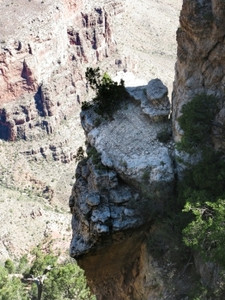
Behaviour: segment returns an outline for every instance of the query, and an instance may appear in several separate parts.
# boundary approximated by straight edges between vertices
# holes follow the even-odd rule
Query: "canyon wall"
[[[217,266],[211,263],[205,263],[196,253],[194,261],[192,254],[187,252],[182,248],[175,222],[163,217],[165,211],[173,206],[174,189],[177,182],[177,173],[179,162],[177,158],[174,141],[179,141],[182,134],[178,124],[182,106],[192,99],[195,95],[204,94],[214,95],[220,99],[220,111],[216,118],[217,126],[214,130],[214,136],[218,136],[224,125],[224,19],[224,0],[200,1],[184,0],[180,17],[180,26],[177,33],[178,50],[172,104],[172,120],[152,117],[150,106],[157,102],[155,109],[162,112],[166,104],[151,97],[151,84],[134,89],[128,89],[131,98],[112,118],[99,124],[99,118],[91,109],[81,113],[81,119],[87,142],[87,157],[79,163],[76,173],[76,179],[70,200],[70,205],[73,216],[72,222],[73,234],[71,245],[71,254],[85,270],[90,286],[99,299],[193,299],[201,284],[213,290],[219,282]],[[215,137],[215,147],[222,147],[224,142]],[[167,140],[161,141],[162,132],[167,133]],[[159,89],[156,94],[163,90],[162,85]],[[173,132],[173,138],[169,135]]]
[[[175,142],[180,140],[182,132],[180,131],[177,120],[181,113],[182,106],[193,98],[196,94],[204,94],[213,95],[221,99],[221,110],[217,118],[217,120],[223,128],[224,124],[224,110],[223,105],[225,80],[224,73],[225,57],[224,46],[225,4],[223,0],[203,1],[196,1],[184,0],[180,18],[180,26],[177,32],[177,39],[178,47],[177,54],[176,71],[173,92],[173,129]],[[217,140],[215,145],[222,143]],[[216,132],[219,128],[215,129]],[[219,133],[215,132],[215,135]]]
[[[83,99],[85,88],[84,77],[85,65],[94,65],[101,61],[113,51],[114,43],[110,26],[110,15],[117,13],[117,2],[108,1],[107,6],[110,13],[106,12],[104,7],[91,5],[83,1],[58,1],[54,3],[50,1],[29,1],[22,0],[14,2],[7,1],[1,4],[1,10],[8,10],[12,13],[3,15],[1,20],[2,28],[0,62],[1,60],[0,79],[0,138],[7,140],[30,139],[53,133],[59,123],[79,109],[79,104]],[[17,15],[17,21],[15,25],[9,21],[13,16]],[[25,13],[23,7],[27,7]],[[16,27],[13,31],[12,25]],[[37,11],[34,16],[33,11]]]
[[[1,18],[0,23],[1,36],[0,41],[0,151],[1,155],[0,168],[0,187],[1,191],[0,208],[2,214],[0,236],[0,261],[9,258],[17,258],[28,252],[39,243],[54,240],[62,251],[67,251],[70,233],[69,228],[70,219],[67,204],[73,179],[76,162],[77,149],[84,145],[84,136],[81,128],[79,115],[81,104],[87,97],[86,83],[84,79],[87,66],[95,66],[110,58],[117,48],[112,32],[112,19],[123,11],[123,2],[117,1],[101,1],[71,0],[44,1],[36,0],[27,0],[9,1],[0,1]]]

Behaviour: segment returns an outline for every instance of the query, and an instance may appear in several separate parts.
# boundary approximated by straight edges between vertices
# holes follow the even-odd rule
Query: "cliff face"
[[[169,82],[171,87],[176,44],[174,38],[178,15],[178,8],[180,4],[178,0],[163,0],[165,7],[162,11],[162,2],[157,0],[150,1],[140,0],[133,1],[89,0],[58,0],[54,1],[26,0],[7,0],[0,3],[0,27],[1,31],[0,46],[0,151],[1,155],[0,168],[0,186],[1,190],[0,211],[4,216],[0,222],[0,261],[9,258],[18,257],[31,249],[35,245],[43,240],[49,239],[60,240],[61,248],[66,249],[65,241],[69,241],[69,227],[70,217],[67,213],[67,200],[70,194],[70,187],[74,182],[77,149],[84,145],[84,136],[79,117],[81,103],[87,96],[84,75],[87,66],[97,66],[113,75],[117,72],[125,74],[129,84],[135,85],[133,81],[141,78],[141,84],[145,84],[152,74],[157,77],[166,64],[167,70],[163,74],[163,82]],[[160,27],[157,25],[160,18]],[[13,217],[13,222],[9,221]]]
[[[194,1],[184,0],[180,18],[180,27],[177,32],[177,41],[178,45],[176,71],[173,93],[173,129],[175,141],[179,141],[181,133],[177,122],[182,106],[193,98],[194,95],[204,93],[214,95],[220,98],[224,98],[224,86],[225,82],[224,73],[225,56],[224,47],[225,4],[223,0],[203,1]],[[217,120],[224,126],[224,109],[222,108]]]
[[[86,85],[84,81],[86,66],[100,63],[115,51],[115,43],[112,33],[112,18],[123,11],[123,3],[116,1],[99,1],[97,5],[93,1],[61,0],[53,1],[25,0],[11,1],[5,0],[0,3],[1,18],[0,25],[1,34],[0,45],[0,144],[1,160],[0,164],[1,174],[0,178],[1,198],[0,209],[4,217],[1,221],[0,240],[1,247],[0,260],[9,257],[19,257],[43,240],[54,238],[61,240],[60,247],[66,249],[63,240],[67,239],[69,219],[66,200],[71,192],[68,186],[72,181],[77,150],[84,142],[84,136],[81,127],[79,117],[81,102],[86,98]],[[14,222],[9,224],[12,213]],[[16,200],[20,205],[14,205]]]
[[[79,164],[76,174],[77,180],[70,201],[70,205],[75,215],[73,228],[74,234],[71,251],[73,256],[83,255],[96,245],[102,234],[116,233],[127,229],[136,228],[146,223],[151,219],[149,215],[144,213],[148,208],[148,199],[151,198],[152,212],[164,209],[166,202],[172,193],[174,177],[171,155],[171,145],[164,145],[157,140],[157,134],[166,129],[167,123],[165,125],[160,118],[158,123],[150,123],[156,117],[144,110],[151,107],[144,93],[145,88],[131,90],[142,104],[146,103],[144,107],[139,106],[138,103],[128,103],[126,108],[119,110],[114,116],[114,120],[110,122],[104,122],[96,128],[95,124],[98,117],[92,109],[82,112],[81,119],[87,137],[89,158]],[[167,90],[160,81],[156,81],[154,95],[161,104],[161,109],[158,110],[158,117],[166,117],[165,112],[169,113]],[[167,192],[167,198],[161,195],[162,185]],[[151,183],[151,190],[147,190],[147,185]]]
[[[90,285],[99,299],[190,299],[199,287],[199,278],[205,286],[215,288],[218,277],[216,265],[203,262],[196,254],[195,259],[185,257],[176,229],[176,225],[162,219],[163,211],[172,204],[173,190],[176,180],[178,160],[176,161],[174,142],[180,140],[182,134],[177,120],[181,113],[182,106],[198,94],[203,93],[213,95],[221,99],[221,109],[215,121],[220,125],[214,129],[215,137],[224,126],[224,109],[223,105],[224,89],[224,14],[225,10],[224,1],[198,1],[184,0],[180,18],[180,26],[177,33],[178,50],[172,104],[172,123],[165,119],[166,113],[162,113],[168,109],[163,93],[159,101],[149,96],[156,91],[151,89],[151,85],[134,89],[128,89],[132,99],[113,115],[113,119],[102,123],[98,126],[99,121],[94,112],[90,110],[81,114],[81,120],[86,135],[88,157],[79,163],[76,174],[76,180],[70,200],[72,214],[73,237],[71,244],[71,254],[85,270]],[[174,139],[160,140],[163,132],[169,133],[171,128]],[[222,141],[215,139],[215,147],[224,146]],[[154,110],[162,112],[156,116]],[[162,85],[159,89],[156,94],[163,90]]]
[[[0,58],[1,62],[0,85],[0,138],[7,140],[15,140],[19,138],[29,139],[46,133],[51,134],[55,129],[57,124],[76,110],[80,103],[85,86],[83,80],[84,76],[85,64],[94,64],[108,56],[113,48],[113,40],[109,23],[110,17],[103,7],[87,6],[85,1],[59,1],[52,3],[52,1],[28,1],[22,0],[15,3],[8,1],[1,3],[1,10],[8,10],[9,14],[3,15],[1,19],[2,33]],[[16,15],[18,19],[17,21],[16,36],[9,20]],[[115,5],[109,1],[108,6],[113,14]],[[33,16],[33,10],[37,11],[37,17]],[[23,7],[27,7],[25,13]]]
[[[191,269],[183,269],[182,255],[179,260],[179,245],[172,247],[178,242],[173,228],[162,223],[157,223],[155,218],[156,214],[159,219],[171,204],[174,189],[173,144],[171,137],[170,123],[168,116],[170,110],[167,95],[167,89],[158,78],[149,82],[148,86],[137,87],[128,89],[131,98],[121,105],[120,109],[114,114],[112,121],[104,120],[97,126],[100,117],[91,109],[81,112],[81,121],[86,135],[88,156],[78,164],[76,172],[76,179],[70,199],[70,207],[73,214],[72,222],[73,234],[71,245],[71,256],[77,259],[78,263],[85,271],[89,283],[98,299],[160,299],[175,299],[174,297],[181,299],[194,284],[192,279],[195,275]],[[161,140],[162,133],[166,135],[166,140]]]

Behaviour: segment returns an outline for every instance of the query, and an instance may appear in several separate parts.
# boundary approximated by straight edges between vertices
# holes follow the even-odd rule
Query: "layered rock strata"
[[[73,184],[74,169],[76,161],[77,149],[84,145],[84,135],[81,128],[79,115],[81,103],[86,96],[85,69],[90,65],[99,64],[108,59],[115,49],[115,43],[112,33],[112,19],[123,10],[123,2],[117,1],[99,1],[75,0],[58,0],[54,1],[46,0],[25,0],[11,1],[0,1],[1,16],[0,21],[0,144],[1,159],[0,168],[1,212],[3,216],[0,234],[0,260],[17,258],[30,251],[36,245],[46,239],[55,241],[60,244],[61,251],[65,251],[69,247],[64,243],[67,239],[69,218],[66,202],[70,194],[69,186]],[[37,232],[37,226],[38,220],[31,225],[26,216],[32,214],[31,223],[33,219],[32,209],[41,209],[42,215],[38,218],[40,226]],[[45,224],[51,223],[53,230],[46,235]],[[55,214],[56,209],[60,213]]]
[[[114,43],[110,26],[110,15],[103,6],[87,5],[86,1],[73,1],[59,0],[55,2],[49,1],[34,1],[20,0],[15,2],[9,1],[0,4],[1,11],[9,11],[1,19],[0,63],[0,138],[5,140],[28,139],[53,133],[60,121],[69,117],[74,111],[79,110],[79,104],[86,88],[84,81],[85,64],[94,64],[109,55],[114,48]],[[107,6],[112,15],[118,12],[118,2],[107,1]],[[16,32],[12,29],[10,19],[17,15]],[[35,9],[36,16],[32,15]],[[26,6],[26,11],[22,8]]]
[[[224,88],[225,82],[225,47],[225,34],[224,30],[225,22],[225,2],[221,0],[197,0],[199,1],[184,0],[180,16],[180,26],[177,32],[177,41],[178,45],[177,54],[177,60],[175,70],[176,71],[173,92],[172,104],[173,126],[173,135],[175,141],[180,141],[183,133],[179,126],[178,119],[181,114],[182,108],[185,104],[192,100],[194,96],[203,94],[215,96],[219,101],[219,111],[214,120],[210,120],[212,125],[211,137],[214,144],[215,149],[224,151],[225,147],[224,139],[225,117],[225,92]],[[220,278],[221,271],[218,265],[211,262],[206,262],[195,252],[195,264],[197,272],[201,277],[201,282],[208,288],[215,291],[223,286],[220,282],[224,279]],[[197,157],[188,155],[177,151],[175,156],[177,173],[182,176],[183,170],[187,165],[182,163],[183,160],[189,164],[195,164],[199,159],[199,154]]]

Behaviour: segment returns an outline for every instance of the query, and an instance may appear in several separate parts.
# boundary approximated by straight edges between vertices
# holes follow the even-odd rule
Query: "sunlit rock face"
[[[174,162],[174,141],[161,142],[159,138],[165,129],[172,129],[175,142],[179,141],[182,133],[178,125],[178,119],[183,105],[192,99],[194,95],[203,93],[212,94],[222,99],[224,95],[224,19],[225,6],[224,1],[198,1],[184,0],[180,18],[180,26],[177,33],[178,50],[172,104],[172,123],[167,118],[170,111],[166,88],[157,78],[145,86],[128,89],[132,98],[109,120],[99,124],[99,118],[92,109],[81,113],[81,120],[86,136],[88,157],[79,163],[76,173],[76,182],[73,188],[70,203],[72,214],[73,237],[71,244],[71,254],[85,270],[89,284],[99,299],[187,299],[195,288],[199,272],[202,281],[209,282],[210,267],[199,261],[191,263],[191,267],[184,267],[183,254],[179,253],[178,239],[174,230],[174,223],[168,226],[157,220],[172,198],[177,177],[177,166]],[[222,104],[216,121],[222,126],[224,121],[224,109]],[[161,249],[158,257],[154,254],[154,249]]]
[[[87,64],[93,65],[108,56],[115,48],[110,26],[110,16],[118,12],[117,3],[107,2],[108,13],[102,2],[98,5],[88,3],[88,1],[70,1],[60,0],[54,1],[20,0],[15,2],[5,1],[0,4],[0,10],[7,12],[1,16],[0,65],[0,138],[7,140],[15,140],[19,138],[29,139],[35,136],[53,133],[58,123],[75,111],[79,110],[79,104],[83,99],[83,95],[86,88],[84,81],[84,74]],[[17,21],[12,22],[16,15]]]
[[[172,143],[161,143],[156,136],[168,127],[170,123],[168,119],[169,109],[167,111],[167,120],[160,117],[165,117],[165,109],[160,110],[164,101],[168,109],[167,89],[159,79],[156,83],[152,81],[147,86],[130,89],[130,95],[134,97],[121,107],[113,116],[113,120],[104,120],[96,127],[96,121],[100,118],[92,108],[82,111],[81,120],[86,136],[88,157],[79,163],[76,172],[76,181],[70,201],[71,208],[74,213],[73,224],[74,235],[71,248],[72,256],[79,256],[91,250],[95,245],[102,234],[111,234],[128,229],[137,228],[150,220],[150,211],[163,210],[167,201],[173,192],[174,173],[172,159],[173,147]],[[158,108],[158,116],[156,120],[146,108],[147,104],[150,108],[154,103],[154,108]],[[145,101],[145,106],[140,106]],[[149,210],[149,214],[144,212]]]
[[[173,131],[175,140],[178,141],[182,133],[179,128],[177,120],[181,112],[182,106],[193,98],[197,94],[205,93],[214,95],[222,99],[224,96],[224,91],[225,79],[224,75],[225,63],[224,37],[225,15],[225,2],[221,0],[201,0],[196,1],[184,0],[180,18],[180,26],[177,32],[177,38],[178,48],[177,53],[176,74],[174,83],[173,98]],[[224,124],[224,107],[217,118],[221,126]]]
[[[173,144],[171,140],[171,124],[168,116],[170,112],[167,95],[167,89],[160,80],[150,81],[148,85],[134,88],[128,88],[130,99],[121,104],[120,108],[110,120],[104,120],[91,108],[81,112],[81,121],[86,135],[87,157],[80,162],[76,170],[76,179],[70,199],[70,207],[73,215],[72,219],[73,237],[71,242],[70,253],[85,270],[89,284],[99,299],[150,299],[158,299],[160,291],[168,296],[167,282],[161,277],[162,273],[148,252],[147,245],[150,232],[155,221],[155,216],[165,212],[172,199],[174,191]],[[161,132],[168,132],[168,140],[163,142],[159,138]],[[156,289],[154,286],[155,279],[159,284]],[[157,117],[152,112],[153,107],[157,112]],[[171,273],[170,268],[166,272]]]

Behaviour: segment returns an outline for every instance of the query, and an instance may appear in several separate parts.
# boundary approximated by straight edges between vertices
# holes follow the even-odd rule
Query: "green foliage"
[[[202,94],[200,95],[196,95],[190,102],[183,106],[181,110],[182,114],[178,120],[180,126],[184,133],[182,137],[181,142],[177,144],[178,149],[192,154],[197,151],[204,146],[205,147],[211,145],[211,141],[210,136],[211,135],[212,123],[218,110],[218,99],[213,96]]]
[[[56,267],[57,263],[57,257],[52,254],[44,254],[39,247],[38,247],[33,250],[32,254],[35,255],[35,260],[34,260],[29,272],[31,274],[34,276],[39,276],[37,275],[43,274],[44,270],[49,266],[54,267]]]
[[[225,256],[224,252],[225,238],[225,228],[224,224],[225,218],[225,200],[219,199],[214,203],[208,201],[203,204],[198,202],[193,204],[188,202],[186,203],[184,211],[187,212],[192,212],[194,216],[194,220],[184,229],[184,240],[186,244],[194,249],[199,251],[205,258],[213,261],[218,262],[225,268]]]
[[[108,168],[102,164],[101,159],[101,154],[97,152],[97,150],[93,147],[91,147],[87,150],[88,158],[91,158],[92,162],[95,166],[97,169],[102,170],[108,170]]]
[[[90,292],[86,285],[86,282],[83,270],[82,270],[74,263],[69,263],[61,265],[51,271],[45,283],[43,293],[43,300],[51,299],[52,300],[65,300],[69,299],[84,300],[91,299],[89,300],[94,300],[95,298]]]
[[[0,267],[0,290],[3,288],[6,283],[8,279],[8,273],[7,269],[1,266]]]
[[[189,213],[189,221],[186,227],[183,231],[184,241],[186,245],[200,252],[202,256],[225,267],[225,254],[224,250],[225,236],[225,228],[224,224],[225,216],[225,166],[224,153],[215,151],[210,137],[215,116],[218,111],[218,99],[212,96],[198,95],[181,110],[183,114],[178,120],[180,125],[184,132],[181,142],[177,148],[192,154],[201,153],[201,158],[199,162],[185,171],[183,179],[178,188],[178,198],[186,205],[182,212]]]
[[[186,170],[183,181],[179,185],[179,200],[185,199],[184,200],[192,203],[197,202],[203,203],[207,201],[215,201],[219,197],[224,198],[225,194],[225,188],[224,184],[225,180],[225,162],[221,153],[210,150],[208,151],[203,151],[201,160],[197,164]]]
[[[20,279],[14,277],[10,278],[9,275],[7,268],[3,267],[0,266],[0,300],[29,300],[28,295],[26,295],[25,287],[23,285],[20,280]]]
[[[15,267],[13,262],[11,261],[13,260],[7,259],[5,262],[5,267],[10,275],[12,273],[15,271]]]
[[[57,261],[58,257],[51,253],[45,254],[38,248],[33,250],[34,259],[29,268],[29,272],[24,275],[23,284],[21,281],[16,275],[9,275],[8,268],[11,272],[13,263],[8,259],[5,263],[5,267],[0,267],[0,300],[26,300],[30,299],[37,300],[38,290],[37,285],[34,281],[31,285],[26,283],[26,278],[37,278],[42,276],[46,271],[46,276],[43,282],[43,290],[41,300],[96,300],[95,296],[91,295],[90,291],[87,286],[84,271],[80,269],[75,262],[67,262],[59,264]],[[24,271],[28,266],[27,256],[23,256],[20,260],[17,269],[18,270]],[[46,270],[48,266],[51,266],[47,273]]]
[[[87,68],[85,75],[88,83],[92,89],[96,92],[96,96],[93,100],[95,107],[95,111],[99,114],[103,116],[104,115],[111,117],[113,113],[117,110],[120,103],[128,95],[124,86],[124,82],[125,81],[121,80],[120,84],[113,81],[107,73],[101,76],[99,67],[95,69],[91,68]],[[86,104],[85,102],[84,109],[88,108],[87,102]]]
[[[92,158],[93,165],[94,163],[95,165],[101,162],[101,156],[94,147],[90,147],[87,151],[88,157],[91,158]]]
[[[17,273],[22,273],[22,274],[30,272],[28,270],[29,266],[28,268],[28,260],[27,255],[24,255],[20,258],[19,263],[17,267]]]
[[[143,173],[142,175],[142,179],[146,185],[147,184],[148,184],[150,177],[150,170],[146,169]]]

